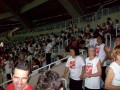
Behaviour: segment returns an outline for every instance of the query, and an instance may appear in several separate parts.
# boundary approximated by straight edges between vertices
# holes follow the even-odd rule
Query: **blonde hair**
[[[116,46],[115,49],[114,47],[111,54],[114,55],[119,55],[120,57],[120,46]]]

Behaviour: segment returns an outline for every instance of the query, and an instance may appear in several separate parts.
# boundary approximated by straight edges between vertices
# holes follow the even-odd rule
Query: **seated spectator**
[[[85,42],[86,41],[82,40],[79,45],[79,49],[83,49],[87,50],[87,47],[85,47]]]
[[[78,33],[78,29],[77,26],[74,26],[74,34]]]
[[[31,69],[32,71],[38,69],[40,64],[39,61],[40,60],[38,60],[34,58],[33,58],[31,62]]]
[[[109,16],[107,19],[107,24],[108,22],[111,26],[113,23],[113,22],[111,18]]]
[[[78,44],[81,42],[82,38],[83,37],[79,35],[76,40],[77,40]]]
[[[120,90],[120,46],[118,46],[114,48],[112,52],[112,53],[116,55],[116,61],[114,61],[114,62],[110,64],[107,75],[105,82],[105,88],[111,90]]]
[[[56,65],[62,64],[61,63],[60,59],[64,58],[60,55],[57,55],[57,61],[59,62],[56,62]]]
[[[48,71],[46,72],[40,73],[40,75],[38,79],[37,86],[36,84],[36,89],[34,90],[63,90],[63,84],[61,79],[58,73],[54,71]]]
[[[85,33],[90,33],[88,32],[92,29],[91,28],[90,24],[88,24],[85,30]]]
[[[33,55],[29,52],[27,56],[26,55],[26,60],[29,62],[31,62],[33,57],[31,56]]]
[[[97,42],[97,38],[91,38],[89,42],[89,46],[93,46],[91,45],[96,46]]]
[[[70,42],[70,46],[76,48],[78,47],[78,42],[76,38],[74,37],[73,36]]]
[[[87,48],[89,46],[91,35],[90,34],[86,34],[85,45]]]
[[[46,65],[45,56],[44,52],[43,54],[40,54],[38,58],[40,66],[39,64],[40,68],[41,67]]]

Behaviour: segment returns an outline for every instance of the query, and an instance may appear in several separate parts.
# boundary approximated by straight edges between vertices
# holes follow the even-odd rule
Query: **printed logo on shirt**
[[[75,69],[75,61],[70,61],[70,67],[71,69]]]
[[[13,62],[9,61],[9,68],[12,68],[12,63]]]
[[[88,63],[88,65],[86,65],[86,73],[91,74],[92,74],[93,65]]]
[[[96,55],[98,56],[100,51],[100,47],[97,47],[96,50]]]

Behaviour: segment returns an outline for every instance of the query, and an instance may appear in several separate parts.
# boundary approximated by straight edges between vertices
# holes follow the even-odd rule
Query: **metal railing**
[[[115,31],[116,29],[116,37],[119,33],[120,35],[120,26],[116,26]]]
[[[37,69],[31,72],[33,73],[30,75],[32,77],[40,73],[38,72],[43,69],[48,67],[48,71],[49,70],[51,69],[51,65],[53,65],[60,61],[62,61],[68,58],[69,57],[65,57],[65,58],[59,60],[47,65]],[[0,85],[1,86],[6,87],[4,85],[13,80],[9,80],[7,81],[6,81],[1,84]]]
[[[55,61],[50,64],[44,66],[33,71],[32,72],[30,76],[32,77],[40,73],[40,70],[44,69],[49,70],[53,67],[50,66],[54,65],[59,62],[64,60],[68,58],[68,56],[65,57],[57,61]],[[7,81],[6,81],[1,84],[0,85],[1,87],[2,85],[5,89],[5,84],[6,84],[11,81],[13,80],[9,80]],[[65,88],[68,88],[67,87],[67,80],[64,78],[61,79],[65,82]],[[83,56],[85,50],[81,49],[80,48],[79,53],[80,51]],[[68,89],[66,89],[66,90],[67,90]]]
[[[108,32],[105,36],[105,42],[106,40],[105,44],[109,46],[111,47],[109,48],[113,48],[110,46],[112,46],[111,39],[111,34],[109,33]]]
[[[47,30],[51,30],[66,27],[64,28],[69,27],[70,24],[72,23],[77,26],[79,22],[80,23],[87,21],[92,21],[96,20],[101,19],[102,16],[108,15],[112,13],[119,12],[120,12],[120,6],[115,6],[117,7],[106,8],[102,9],[104,8],[101,9],[101,6],[99,10],[98,8],[98,11],[91,13],[81,16],[82,19],[83,17],[83,20],[80,19],[80,17],[74,18],[64,21],[58,23],[54,23],[49,25],[43,25],[45,26],[35,28],[34,32],[44,31]],[[21,34],[22,34],[23,31],[24,33],[24,29],[22,32],[20,30]]]

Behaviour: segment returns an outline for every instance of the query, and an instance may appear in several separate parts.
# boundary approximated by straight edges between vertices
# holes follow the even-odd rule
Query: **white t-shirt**
[[[52,40],[52,45],[55,45],[56,41],[55,42],[55,37],[53,37]]]
[[[112,62],[109,67],[112,68],[112,69],[114,73],[114,77],[112,83],[113,86],[120,86],[120,67],[116,62]]]
[[[32,55],[28,55],[27,58],[28,63],[29,62],[32,61]]]
[[[13,62],[14,61],[6,61],[4,62],[5,66],[5,72],[6,74],[10,74],[12,72]]]
[[[87,46],[84,47],[88,47],[90,45],[89,42],[90,44],[90,39],[86,39],[85,41],[85,45]]]
[[[97,57],[96,56],[93,60],[89,60],[89,56],[88,58],[86,58],[85,62],[86,60],[86,72],[90,74],[94,74],[98,72],[97,67],[97,65],[100,59]],[[96,76],[96,77],[85,78],[85,87],[89,88],[90,89],[100,89],[100,76]]]
[[[51,51],[50,51],[52,47],[51,43],[48,43],[45,50],[46,53],[51,53]]]
[[[28,47],[28,51],[33,54],[34,52],[34,51],[33,47]]]
[[[93,45],[94,47],[97,43],[97,38],[91,38],[89,42],[89,45],[92,46]]]
[[[114,25],[114,29],[120,30],[120,23],[118,23]]]
[[[98,46],[97,44],[96,49],[96,55],[99,59],[100,57],[101,62],[104,60],[106,55],[104,50],[105,44],[102,44]],[[103,65],[103,66],[107,66],[106,60]]]
[[[74,80],[80,80],[80,76],[82,72],[82,66],[86,65],[85,64],[83,58],[81,56],[77,56],[74,58],[71,56],[70,56],[67,61],[66,66],[67,67],[69,67],[70,74],[70,78],[72,78]]]

